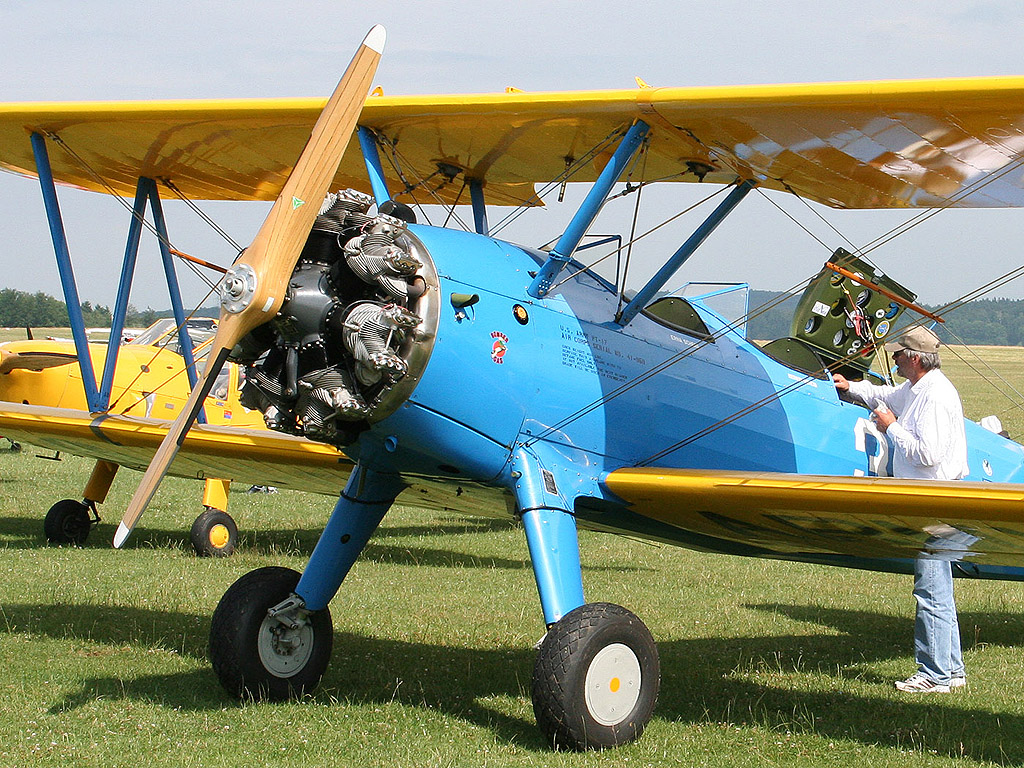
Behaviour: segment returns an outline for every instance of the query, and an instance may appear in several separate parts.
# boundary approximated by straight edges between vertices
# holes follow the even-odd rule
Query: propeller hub
[[[254,269],[246,263],[233,265],[229,268],[221,282],[219,288],[222,310],[232,314],[238,314],[248,307],[251,302],[256,289],[257,277]]]

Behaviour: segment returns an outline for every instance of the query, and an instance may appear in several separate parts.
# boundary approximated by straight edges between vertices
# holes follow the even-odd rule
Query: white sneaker
[[[949,685],[951,689],[959,688],[963,688],[967,686],[967,680],[965,675],[956,675],[951,677]]]
[[[951,685],[937,683],[921,673],[916,673],[905,680],[895,682],[895,688],[903,692],[920,693],[948,693],[951,689]]]

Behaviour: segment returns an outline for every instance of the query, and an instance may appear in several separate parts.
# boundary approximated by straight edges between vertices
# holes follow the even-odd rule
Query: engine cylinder
[[[232,353],[248,366],[242,404],[263,410],[268,427],[344,447],[368,425],[389,415],[411,394],[429,358],[439,318],[438,279],[430,256],[402,219],[369,213],[371,199],[359,192],[345,191],[327,199],[292,275],[283,307],[273,320],[249,334]]]

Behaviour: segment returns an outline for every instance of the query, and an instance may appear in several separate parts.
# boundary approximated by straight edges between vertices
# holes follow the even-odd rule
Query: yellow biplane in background
[[[175,320],[163,319],[135,335],[119,351],[111,392],[110,414],[173,419],[191,394]],[[74,342],[62,339],[30,339],[0,344],[0,401],[64,409],[89,410]],[[97,505],[104,502],[119,465],[99,459],[80,499],[66,499],[56,502],[46,514],[43,530],[51,543],[82,545],[93,527],[100,522]],[[206,478],[201,511],[190,530],[190,539],[197,554],[224,556],[234,552],[238,535],[236,524],[227,511],[230,480]],[[243,370],[234,364],[223,367],[204,404],[208,424],[257,429],[264,429],[262,413],[244,408],[239,402],[239,393],[244,380]],[[201,361],[216,329],[216,320],[198,318],[187,321],[188,334],[195,347],[195,359]],[[108,343],[89,342],[92,359],[101,365],[107,359]]]

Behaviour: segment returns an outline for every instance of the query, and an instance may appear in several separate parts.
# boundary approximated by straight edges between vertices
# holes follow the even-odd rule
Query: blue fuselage
[[[516,479],[511,468],[516,451],[524,446],[537,454],[569,490],[566,497],[600,494],[600,478],[618,468],[635,465],[842,475],[885,474],[887,446],[871,425],[864,407],[841,401],[830,380],[811,377],[777,361],[727,326],[727,322],[696,300],[692,305],[715,340],[709,341],[641,313],[623,328],[614,322],[618,298],[607,284],[585,271],[566,280],[544,300],[531,299],[526,290],[544,255],[479,235],[415,225],[409,228],[431,254],[439,277],[441,313],[430,359],[408,402],[362,437],[357,452],[381,466],[410,474],[459,479],[511,487]],[[968,422],[971,479],[1012,482],[1024,479],[1024,448]],[[452,295],[476,295],[480,299],[467,307],[453,306]]]

